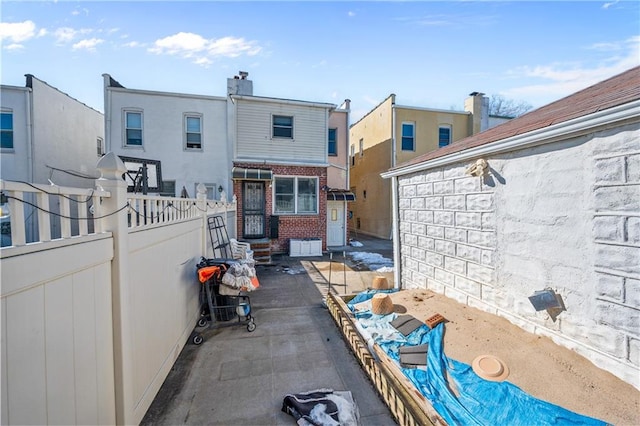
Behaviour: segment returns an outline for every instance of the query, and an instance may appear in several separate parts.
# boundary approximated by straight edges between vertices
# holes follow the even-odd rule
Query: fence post
[[[208,230],[208,212],[207,193],[207,189],[205,185],[201,183],[199,183],[196,188],[197,192],[196,197],[198,206],[197,206],[202,218],[202,234],[201,232],[202,237],[201,248],[202,256],[208,257],[207,252]]]
[[[111,193],[111,197],[103,197],[100,211],[103,231],[113,233],[114,255],[111,265],[112,288],[113,341],[114,357],[116,423],[122,425],[133,423],[134,403],[134,384],[132,332],[131,291],[128,279],[129,261],[128,217],[127,198],[127,184],[122,177],[126,170],[124,163],[112,151],[101,158],[96,165],[102,177],[96,180],[96,185]]]

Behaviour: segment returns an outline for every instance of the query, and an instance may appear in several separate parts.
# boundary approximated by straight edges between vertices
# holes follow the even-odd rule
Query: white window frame
[[[416,149],[416,139],[415,135],[416,133],[416,127],[415,122],[402,122],[401,125],[401,150],[404,151],[415,151]],[[411,140],[411,148],[405,148],[404,145],[404,140],[405,136],[404,133],[405,126],[410,126],[412,130],[412,135],[410,136]],[[409,136],[406,137],[409,138]]]
[[[271,135],[273,139],[287,139],[294,140],[294,135],[295,119],[293,115],[277,114],[272,114],[271,119]],[[286,126],[280,125],[276,126],[275,121],[276,117],[282,117],[291,119],[291,126]],[[275,135],[275,129],[277,128],[286,129],[290,129],[291,136]]]
[[[296,176],[282,175],[280,176],[274,176],[272,202],[274,215],[319,215],[319,178],[316,176]],[[293,187],[293,198],[294,206],[293,211],[285,210],[279,210],[277,203],[277,193],[276,191],[278,179],[293,179],[294,184]],[[306,211],[300,212],[299,203],[299,179],[310,179],[315,181],[315,200],[314,211]]]
[[[126,148],[144,148],[144,114],[142,109],[127,108],[123,110],[123,146]],[[140,114],[140,129],[132,128],[130,130],[140,130],[140,138],[141,144],[129,144],[128,131],[130,128],[127,127],[128,123],[127,120],[128,114]]]
[[[105,155],[104,148],[104,143],[103,138],[99,137],[96,138],[96,142],[97,156],[100,157],[101,157]]]
[[[204,138],[203,131],[203,118],[202,114],[196,113],[184,113],[183,118],[183,146],[185,150],[192,151],[203,151],[203,142]],[[190,118],[195,118],[199,120],[199,132],[189,132],[187,123]],[[199,147],[192,147],[188,146],[190,142],[188,140],[188,136],[190,133],[199,134],[200,138]]]
[[[362,157],[363,157],[364,147],[364,140],[362,137],[359,141],[359,156]]]

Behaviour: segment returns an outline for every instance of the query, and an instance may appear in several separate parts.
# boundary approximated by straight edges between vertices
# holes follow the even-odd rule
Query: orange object
[[[259,287],[260,285],[257,277],[252,277],[251,280],[252,286],[253,284],[254,289]]]
[[[440,314],[436,313],[436,314],[426,319],[425,322],[429,327],[431,329],[432,329],[437,325],[443,322],[444,322],[448,321]]]
[[[199,268],[198,273],[199,282],[204,283],[210,279],[210,278],[216,274],[219,274],[221,269],[220,266],[209,266],[207,267]]]

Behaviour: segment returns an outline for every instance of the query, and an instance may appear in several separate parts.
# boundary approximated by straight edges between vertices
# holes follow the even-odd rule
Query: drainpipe
[[[32,96],[32,88],[28,88],[25,92],[26,106],[26,114],[27,150],[27,180],[32,183],[34,183],[34,157],[33,134],[33,122],[32,118],[33,110],[31,98]]]
[[[392,235],[393,251],[394,273],[394,288],[399,289],[401,288],[401,263],[399,239],[399,227],[397,226],[398,220],[398,177],[394,176],[391,181],[392,187]]]
[[[104,100],[104,104],[105,142],[105,154],[112,151],[111,134],[111,126],[112,118],[111,105],[112,101],[111,96],[111,90],[108,89],[109,85],[110,75],[108,74],[103,74],[103,86],[104,94],[103,96]]]

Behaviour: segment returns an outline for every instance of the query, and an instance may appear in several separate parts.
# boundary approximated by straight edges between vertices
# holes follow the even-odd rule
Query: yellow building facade
[[[392,94],[350,127],[350,189],[356,196],[356,201],[349,204],[352,236],[357,238],[358,233],[384,238],[392,238],[392,220],[391,183],[389,179],[381,179],[380,174],[397,165],[488,128],[488,98],[481,93],[473,92],[465,102],[465,111],[453,111],[396,105],[396,95]]]

